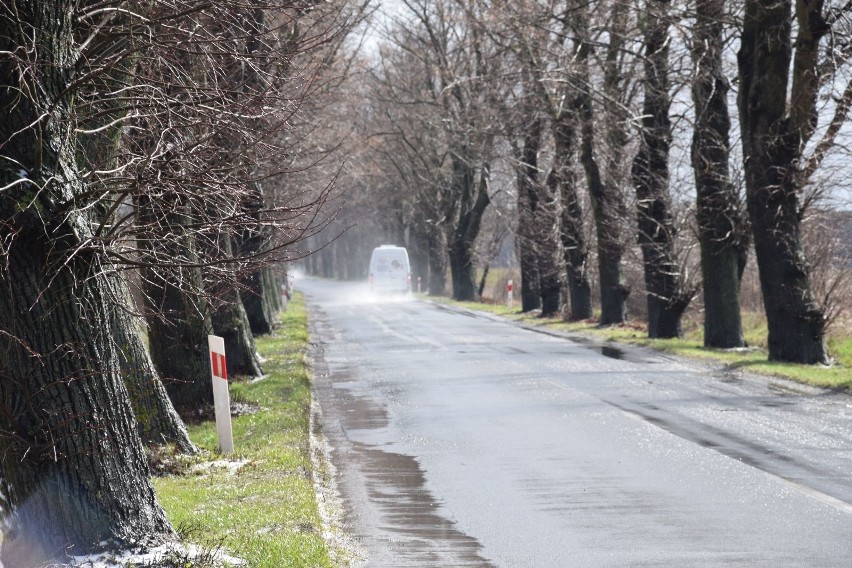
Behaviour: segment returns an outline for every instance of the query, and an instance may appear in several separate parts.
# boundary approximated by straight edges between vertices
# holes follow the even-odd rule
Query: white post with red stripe
[[[224,338],[212,335],[208,335],[208,342],[210,355],[212,384],[213,388],[215,416],[220,450],[224,455],[233,452],[233,442],[231,422],[229,389],[226,363]]]

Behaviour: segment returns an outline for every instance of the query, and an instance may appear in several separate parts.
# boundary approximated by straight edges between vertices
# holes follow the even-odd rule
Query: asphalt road
[[[308,297],[316,371],[315,394],[323,412],[323,430],[331,444],[348,526],[361,543],[369,567],[720,567],[852,567],[852,396],[799,387],[785,381],[731,376],[643,350],[580,342],[528,330],[485,316],[416,300],[370,298],[364,286],[304,279],[295,283]]]

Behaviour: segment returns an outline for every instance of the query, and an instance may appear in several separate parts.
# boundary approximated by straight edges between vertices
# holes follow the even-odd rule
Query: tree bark
[[[521,272],[521,295],[522,311],[526,312],[541,308],[541,280],[539,270],[533,211],[537,206],[538,195],[535,189],[539,176],[538,159],[543,131],[541,118],[530,116],[531,121],[524,129],[522,144],[519,149],[518,164],[516,168],[518,215],[518,225],[516,233],[517,246]]]
[[[0,69],[0,144],[4,159],[0,160],[0,238],[4,244],[0,266],[0,379],[0,429],[4,451],[0,455],[4,480],[9,490],[2,551],[4,565],[17,567],[42,566],[42,561],[59,560],[65,552],[83,553],[101,548],[107,540],[123,544],[144,540],[152,544],[175,536],[158,502],[148,478],[148,468],[127,392],[122,381],[120,360],[110,333],[117,325],[115,300],[122,297],[107,274],[114,269],[88,248],[95,222],[92,208],[69,209],[67,205],[85,201],[90,189],[84,185],[78,170],[69,86],[73,79],[74,59],[72,33],[74,2],[14,2],[0,13]],[[10,53],[36,55],[26,73],[21,73]]]
[[[696,4],[696,20],[692,43],[692,56],[695,68],[692,89],[696,115],[691,156],[697,191],[697,215],[701,256],[705,313],[704,322],[704,347],[731,348],[744,346],[739,297],[739,262],[741,254],[741,236],[744,231],[736,191],[729,177],[730,123],[727,104],[728,84],[722,69],[723,31],[725,0],[707,0]]]
[[[170,213],[163,214],[144,201],[137,202],[137,212],[143,223],[157,216],[162,227],[173,234],[182,235],[178,241],[152,240],[144,244],[151,260],[141,269],[145,295],[149,345],[151,356],[175,407],[183,415],[197,410],[205,404],[213,404],[207,336],[213,333],[209,304],[202,292],[204,288],[200,269],[194,267],[198,260],[193,237],[181,229],[186,220],[178,199],[173,205]],[[158,258],[169,258],[184,262],[186,266],[160,270],[153,261]]]
[[[684,289],[674,251],[675,229],[672,216],[668,186],[668,160],[671,141],[669,78],[669,36],[669,0],[649,0],[644,15],[645,92],[640,135],[640,148],[633,162],[632,175],[637,196],[638,238],[643,255],[648,310],[648,337],[653,338],[669,338],[682,336],[681,317],[692,298],[692,293]]]
[[[79,257],[64,267],[60,267],[76,238],[68,225],[48,240],[41,228],[18,226],[16,240],[8,250],[0,280],[0,311],[5,355],[2,364],[2,428],[5,434],[2,468],[7,483],[12,487],[15,508],[3,541],[2,560],[6,566],[29,566],[33,560],[46,559],[73,547],[75,554],[95,549],[110,539],[126,543],[151,536],[162,538],[174,536],[148,481],[148,468],[128,394],[122,382],[120,357],[108,332],[120,324],[113,301],[116,293],[91,256]]]
[[[113,275],[112,287],[117,291],[117,298],[123,305],[115,306],[112,322],[112,332],[118,352],[122,376],[129,395],[141,438],[144,443],[153,445],[166,444],[174,444],[179,451],[186,453],[196,453],[197,449],[189,438],[185,425],[176,411],[171,401],[139,332],[136,319],[129,311],[134,304],[126,283],[120,275]]]
[[[444,295],[446,284],[446,249],[441,231],[435,230],[427,233],[426,239],[427,243],[429,259],[429,276],[428,295],[433,296],[440,296]]]
[[[550,192],[547,184],[539,184],[531,187],[532,192],[537,194],[532,210],[533,220],[533,234],[535,241],[540,283],[541,305],[541,317],[550,317],[561,314],[562,308],[562,293],[566,273],[561,238],[559,212],[559,197]]]
[[[211,286],[211,295],[220,303],[212,310],[211,321],[214,334],[224,338],[227,370],[229,376],[242,376],[259,377],[263,374],[250,324],[242,302],[236,283],[232,281],[224,281]],[[227,256],[233,256],[232,244],[230,235],[222,235],[219,240]],[[275,280],[270,269],[267,278]],[[266,286],[278,289],[275,283]]]
[[[591,293],[591,284],[588,273],[588,248],[584,232],[583,212],[578,193],[576,178],[573,173],[572,165],[576,152],[576,117],[565,112],[561,112],[558,118],[554,118],[553,131],[555,146],[554,167],[548,180],[551,192],[560,197],[561,205],[560,235],[569,291],[570,307],[569,321],[577,321],[593,317]]]
[[[488,193],[488,165],[483,165],[479,170],[479,181],[475,178],[477,171],[466,161],[457,156],[453,161],[455,194],[460,196],[458,220],[455,227],[449,249],[450,267],[453,285],[453,299],[461,301],[475,301],[478,297],[475,278],[474,245],[480,231],[483,216],[490,201]]]
[[[268,296],[270,292],[267,288],[267,283],[263,275],[263,267],[258,267],[242,277],[240,281],[241,287],[240,294],[250,325],[252,333],[256,335],[272,333],[275,314],[269,304]],[[245,212],[256,220],[257,226],[244,232],[237,241],[236,248],[237,254],[244,258],[254,258],[262,253],[266,245],[267,233],[263,226],[260,218],[264,203],[264,196],[260,184],[255,184],[253,194],[243,205]],[[331,277],[328,272],[332,271],[331,263],[322,258],[324,276]],[[312,262],[311,267],[316,266],[316,252],[311,257]],[[323,255],[327,254],[327,247],[318,254]]]
[[[799,29],[790,109],[787,99],[792,48],[791,1],[763,2],[749,0],[746,4],[741,46],[738,56],[740,87],[738,98],[745,164],[747,203],[751,223],[768,327],[769,359],[810,364],[826,362],[828,358],[825,343],[825,318],[812,293],[808,265],[802,248],[800,231],[801,213],[798,197],[799,179],[796,164],[800,162],[802,149],[813,130],[816,96],[813,77],[819,40],[826,30],[819,14],[822,2],[797,2]]]

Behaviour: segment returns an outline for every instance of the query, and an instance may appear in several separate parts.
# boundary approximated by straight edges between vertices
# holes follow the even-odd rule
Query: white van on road
[[[381,245],[373,250],[369,267],[369,277],[370,289],[374,292],[381,291],[406,293],[411,291],[411,279],[409,258],[406,248],[393,245]]]

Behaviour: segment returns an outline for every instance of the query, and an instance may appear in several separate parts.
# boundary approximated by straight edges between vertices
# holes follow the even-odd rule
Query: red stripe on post
[[[226,380],[228,379],[227,372],[226,360],[225,355],[215,352],[211,352],[211,362],[213,374],[215,376]]]
[[[218,377],[220,376],[219,372],[218,361],[218,353],[211,352],[211,358],[212,372],[213,376]]]

